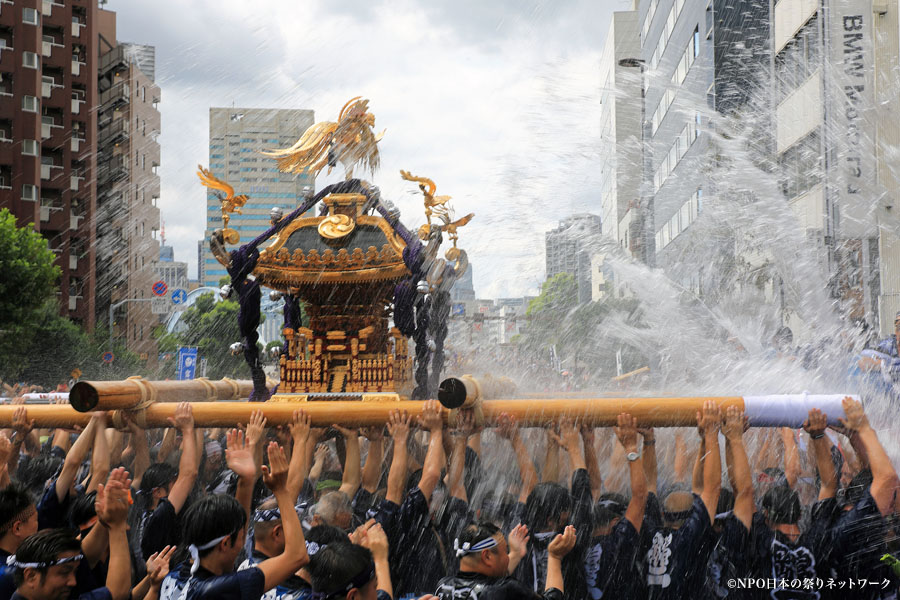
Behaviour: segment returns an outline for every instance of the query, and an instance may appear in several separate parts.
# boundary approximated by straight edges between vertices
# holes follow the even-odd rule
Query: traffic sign
[[[172,309],[172,305],[168,298],[164,297],[154,297],[150,298],[151,304],[151,313],[156,315],[169,314]]]
[[[178,288],[172,291],[171,295],[172,303],[176,305],[184,304],[187,300],[187,294],[186,290]]]
[[[181,380],[194,379],[197,367],[197,359],[198,349],[195,347],[182,347],[178,349],[178,361],[177,359],[178,372],[177,379]]]
[[[166,296],[168,289],[167,285],[164,281],[160,280],[155,282],[152,286],[152,291],[154,295],[159,296]]]
[[[114,358],[114,354],[111,352],[107,352],[102,355],[102,361],[108,364],[113,362]]]

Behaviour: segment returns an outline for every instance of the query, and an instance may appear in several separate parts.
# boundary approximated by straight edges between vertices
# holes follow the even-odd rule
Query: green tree
[[[240,378],[247,378],[251,375],[242,354],[232,355],[230,351],[230,344],[241,340],[237,317],[239,309],[238,303],[229,299],[216,303],[212,293],[199,296],[194,303],[182,316],[178,332],[171,336],[163,336],[162,339],[167,349],[173,350],[180,346],[197,347],[199,357],[206,360],[207,375],[211,380],[225,377]]]

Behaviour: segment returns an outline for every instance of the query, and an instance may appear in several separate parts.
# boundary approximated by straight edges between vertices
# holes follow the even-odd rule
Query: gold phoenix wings
[[[227,183],[213,175],[209,169],[204,169],[202,165],[198,165],[198,175],[203,185],[213,190],[224,192],[224,199],[220,194],[219,199],[222,204],[223,213],[235,212],[242,214],[240,208],[245,205],[248,199],[248,195],[239,195],[235,196],[233,187]]]
[[[378,168],[380,159],[377,144],[385,133],[375,135],[373,131],[375,116],[367,111],[369,101],[356,97],[347,102],[340,112],[337,122],[321,122],[310,127],[292,147],[284,149],[263,151],[262,154],[275,158],[279,169],[283,172],[303,174],[310,173],[314,176],[327,165],[329,173],[338,161],[345,166],[348,180],[352,177],[354,167],[360,164],[373,173]]]
[[[427,225],[431,226],[431,218],[433,214],[439,217],[443,215],[449,217],[449,212],[446,204],[451,198],[451,196],[435,196],[436,184],[430,179],[426,177],[415,176],[404,170],[400,171],[402,179],[419,183],[419,188],[422,192],[424,196],[425,213],[427,221]]]

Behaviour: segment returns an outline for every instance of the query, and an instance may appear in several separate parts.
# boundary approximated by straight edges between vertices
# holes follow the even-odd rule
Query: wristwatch
[[[639,459],[640,455],[636,452],[630,452],[625,455],[625,457],[629,462],[633,462]]]

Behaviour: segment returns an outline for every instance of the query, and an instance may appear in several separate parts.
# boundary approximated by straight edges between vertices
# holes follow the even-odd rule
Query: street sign
[[[152,291],[154,295],[162,297],[166,295],[168,290],[167,284],[161,280],[156,282],[152,286]]]
[[[180,347],[178,351],[177,370],[178,368],[177,379],[181,380],[194,379],[197,367],[197,357],[198,349],[195,347]]]
[[[111,352],[107,352],[102,355],[102,361],[108,364],[113,362],[114,358],[114,354]]]
[[[171,296],[172,303],[176,305],[180,305],[184,304],[187,300],[187,294],[186,290],[178,288],[172,291]]]
[[[464,303],[455,303],[451,305],[451,316],[465,316],[466,312]]]
[[[170,313],[172,309],[172,305],[170,301],[167,297],[154,297],[150,299],[151,303],[151,310],[152,314],[161,315]]]

